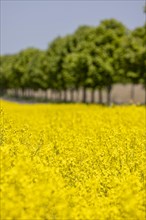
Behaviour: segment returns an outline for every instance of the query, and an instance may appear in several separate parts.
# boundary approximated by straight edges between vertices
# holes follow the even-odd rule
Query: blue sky
[[[1,43],[0,48],[1,54],[11,54],[19,52],[19,51],[28,47],[35,47],[41,49],[45,49],[48,47],[48,43],[52,41],[55,37],[73,33],[80,25],[88,25],[97,26],[101,20],[110,18],[114,18],[120,21],[130,29],[133,29],[144,24],[145,18],[143,11],[143,7],[145,3],[145,0],[101,0],[103,1],[96,0],[92,1],[92,0],[85,1],[81,0],[68,1],[56,0],[1,0]]]

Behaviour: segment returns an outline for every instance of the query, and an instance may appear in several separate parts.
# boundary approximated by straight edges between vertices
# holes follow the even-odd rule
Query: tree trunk
[[[51,91],[51,98],[52,96],[51,100],[54,101],[55,101],[55,90],[53,88]]]
[[[76,88],[76,102],[79,102],[79,88]]]
[[[54,89],[51,89],[50,93],[50,97],[51,101],[54,101]]]
[[[110,84],[108,87],[107,85],[107,105],[110,105],[111,103],[111,90],[112,88]]]
[[[71,99],[70,97],[71,102],[74,102],[74,89],[71,89],[70,91]]]
[[[49,94],[49,99],[51,102],[52,98],[52,89],[50,89]]]
[[[31,88],[30,91],[30,97],[33,97],[33,93]]]
[[[0,95],[5,95],[6,93],[6,89],[2,88],[0,88]]]
[[[91,103],[95,103],[95,89],[93,88],[91,92]]]
[[[14,90],[15,94],[15,97],[18,98],[18,89],[16,89]]]
[[[45,95],[45,100],[48,100],[48,91],[46,90],[44,91]]]
[[[31,89],[31,97],[35,98],[34,97],[35,91],[33,90],[35,89]]]
[[[61,91],[57,90],[57,102],[60,102],[60,92]]]
[[[144,101],[145,103],[144,104],[146,105],[146,86],[145,85],[144,90],[145,94],[144,92],[145,99]]]
[[[56,90],[52,91],[54,92],[54,101],[58,100],[57,99],[57,91]]]
[[[62,91],[59,91],[59,93],[58,100],[61,101],[62,99]]]
[[[132,103],[134,101],[135,91],[135,87],[133,83],[131,86],[131,97]]]
[[[102,104],[103,102],[102,93],[102,89],[99,89],[98,93],[99,91],[99,104]]]
[[[83,97],[82,102],[85,103],[86,103],[87,94],[86,91],[86,87],[84,87],[83,90]]]
[[[25,90],[26,89],[22,88],[22,97],[26,96],[25,95]]]
[[[64,90],[64,102],[67,102],[67,90]]]
[[[28,96],[30,99],[31,95],[31,89],[28,89]]]

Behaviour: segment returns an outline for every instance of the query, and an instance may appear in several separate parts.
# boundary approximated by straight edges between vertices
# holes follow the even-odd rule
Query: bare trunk
[[[44,91],[45,95],[45,100],[48,100],[48,91],[46,90]]]
[[[99,91],[99,104],[102,104],[103,102],[102,93],[102,89],[99,89],[98,93]]]
[[[52,96],[51,100],[54,101],[55,99],[55,90],[53,90],[55,89],[51,90],[51,98]]]
[[[131,86],[131,97],[132,103],[134,101],[135,91],[135,87],[133,83]]]
[[[57,91],[57,102],[60,101],[60,91]]]
[[[54,99],[54,90],[52,88],[50,91],[50,98],[52,102]]]
[[[76,91],[76,101],[79,102],[79,88],[77,88]]]
[[[28,97],[31,97],[31,89],[28,89]]]
[[[3,88],[0,88],[0,95],[3,95],[7,94],[7,89]]]
[[[62,91],[59,91],[59,101],[62,101]]]
[[[145,102],[144,104],[146,105],[146,87],[145,85],[144,90]]]
[[[112,88],[110,84],[108,87],[107,85],[107,105],[110,105],[111,103],[111,90]]]
[[[54,95],[54,100],[55,102],[57,98],[57,94],[56,90],[53,91]]]
[[[25,90],[26,89],[22,88],[22,97],[26,96],[25,95]]]
[[[34,94],[35,92],[32,88],[31,90],[31,95],[34,99]]]
[[[73,101],[74,103],[74,89],[71,89],[70,91],[71,97],[70,99],[72,103]]]
[[[91,102],[94,103],[95,101],[95,89],[92,89],[91,94]]]
[[[85,103],[86,103],[87,94],[86,91],[86,87],[84,87],[83,90],[83,97],[82,102]]]
[[[15,89],[14,92],[16,98],[18,98],[18,89]]]
[[[64,90],[64,102],[67,102],[67,90]]]

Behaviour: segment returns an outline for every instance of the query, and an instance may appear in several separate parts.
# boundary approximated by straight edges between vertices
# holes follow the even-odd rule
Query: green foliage
[[[85,26],[80,26],[72,35],[68,35],[64,37],[58,37],[50,43],[46,51],[41,51],[34,48],[29,48],[19,52],[18,54],[3,56],[1,56],[0,72],[1,70],[0,79],[1,92],[9,88],[20,89],[24,90],[29,88],[35,90],[41,89],[46,91],[49,87],[54,90],[60,91],[68,89],[77,89],[81,87],[86,88],[99,89],[112,87],[113,84],[120,82],[125,83],[130,82],[135,84],[137,83],[141,83],[145,85],[146,59],[146,50],[145,52],[146,37],[145,33],[146,23],[142,27],[138,27],[134,30],[130,31],[120,22],[114,19],[107,19],[102,21],[97,27]]]
[[[59,37],[54,40],[49,46],[47,50],[47,57],[49,61],[49,65],[48,65],[50,73],[50,77],[52,86],[50,86],[54,89],[59,90],[63,90],[68,88],[68,79],[70,78],[68,75],[68,73],[63,71],[63,66],[64,60],[67,55],[67,54],[71,53],[73,45],[72,44],[72,38],[71,36],[67,36],[63,38]]]
[[[7,89],[11,87],[12,86],[11,81],[10,81],[12,77],[12,73],[11,69],[12,65],[14,62],[14,54],[13,56],[11,55],[12,56],[8,55],[4,55],[6,56],[1,56],[0,59],[0,85],[1,93],[3,93],[5,89]]]

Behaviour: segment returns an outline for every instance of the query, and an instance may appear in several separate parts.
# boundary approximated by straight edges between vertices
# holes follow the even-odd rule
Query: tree
[[[32,61],[36,55],[39,51],[38,49],[33,48],[29,48],[24,50],[23,50],[16,54],[13,62],[11,67],[12,79],[12,88],[16,89],[15,90],[15,95],[18,96],[18,89],[21,89],[23,94],[26,89],[30,89],[32,88],[30,75],[29,74],[29,67]]]
[[[111,96],[110,98],[111,93],[112,85],[117,82],[119,81],[120,67],[120,63],[119,61],[120,57],[118,56],[122,41],[123,37],[128,33],[128,31],[122,23],[114,19],[107,19],[109,20],[105,20],[101,21],[100,25],[96,28],[96,35],[95,44],[98,49],[97,50],[97,55],[94,61],[94,66],[96,67],[97,73],[97,83],[99,83],[99,89],[100,91],[103,87],[107,89],[107,104],[110,104]]]
[[[74,42],[75,42],[74,47],[76,49],[74,49],[76,60],[76,62],[74,58],[75,63],[79,70],[76,70],[78,75],[79,75],[79,73],[83,75],[80,77],[76,77],[78,82],[78,86],[76,82],[76,89],[80,87],[84,88],[83,89],[83,102],[86,102],[86,92],[87,88],[91,88],[93,79],[92,80],[92,75],[94,72],[92,66],[92,58],[94,57],[95,43],[94,45],[95,35],[95,27],[87,26],[80,26],[75,32],[73,36]],[[81,62],[81,66],[80,68],[80,63],[78,62]]]
[[[37,51],[32,57],[32,58],[27,67],[27,72],[26,76],[28,79],[28,87],[36,91],[36,90],[41,89],[44,91],[45,91],[45,96],[47,99],[47,89],[50,88],[50,76],[49,72],[47,56],[45,51]]]
[[[11,80],[12,75],[11,74],[11,66],[13,63],[14,55],[2,55],[4,56],[0,56],[0,94],[4,95],[5,93],[6,95],[7,89],[11,88],[12,84],[11,86],[12,83]]]
[[[1,71],[1,87],[3,91],[9,88],[15,89],[16,96],[20,88],[23,92],[41,89],[47,94],[47,89],[50,89],[55,96],[60,96],[59,99],[62,99],[62,94],[64,94],[64,101],[67,101],[67,93],[70,89],[71,95],[71,100],[74,101],[74,90],[78,90],[82,87],[83,95],[83,102],[87,102],[87,89],[92,89],[91,98],[93,103],[95,100],[95,90],[98,89],[99,93],[99,103],[102,103],[102,90],[107,89],[107,103],[110,104],[111,100],[111,92],[113,84],[120,82],[124,83],[131,82],[133,84],[142,83],[146,88],[145,77],[145,51],[146,37],[145,33],[146,23],[143,27],[139,27],[130,32],[122,23],[114,19],[107,19],[102,21],[97,27],[93,27],[85,25],[78,28],[72,35],[68,35],[64,37],[58,37],[50,43],[46,51],[41,51],[34,48],[28,48],[12,56],[1,56],[1,63],[0,67]],[[134,97],[134,93],[132,93],[132,97]]]
[[[146,69],[145,59],[145,53],[146,51],[144,47],[142,46],[145,44],[146,40],[146,38],[144,34],[144,27],[139,27],[134,30],[124,39],[122,47],[122,51],[123,55],[122,60],[123,58],[122,64],[124,65],[123,67],[125,71],[125,73],[123,76],[123,80],[125,77],[125,81],[128,82],[132,83],[131,92],[131,99],[134,100],[134,90],[135,84],[144,83],[144,81],[145,77],[144,77]]]
[[[73,48],[73,45],[72,36],[67,36],[63,38],[59,37],[54,40],[49,46],[47,50],[47,56],[49,61],[50,79],[52,85],[52,89],[62,92],[60,91],[64,90],[64,101],[68,100],[67,99],[67,90],[70,86],[70,82],[69,81],[70,77],[68,72],[63,70],[64,61],[65,57],[72,52]]]
[[[70,85],[71,87],[76,89],[77,90],[81,87],[83,87],[83,102],[86,102],[87,95],[86,92],[87,88],[91,86],[90,68],[91,62],[92,62],[91,57],[87,54],[83,52],[77,53],[78,52],[70,54],[66,57],[64,64],[64,71],[70,73],[69,75],[70,77]]]

